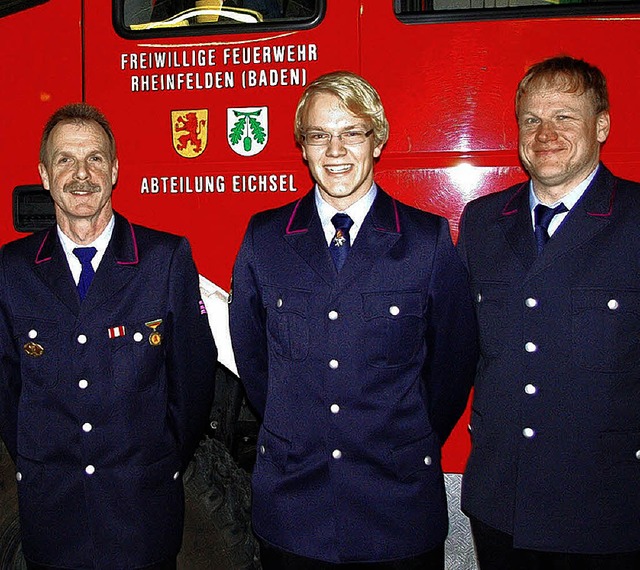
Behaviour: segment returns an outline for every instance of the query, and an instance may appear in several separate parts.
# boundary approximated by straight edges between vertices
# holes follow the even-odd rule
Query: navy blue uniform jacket
[[[55,228],[12,242],[0,250],[0,425],[2,437],[17,466],[19,508],[24,555],[31,561],[56,567],[130,570],[177,555],[181,542],[183,519],[183,494],[181,474],[196,447],[208,416],[212,398],[216,351],[205,313],[199,304],[198,277],[186,239],[133,225],[117,214],[114,232],[85,300],[81,303]],[[159,344],[149,342],[154,329],[163,336]]]
[[[303,556],[335,562],[384,560],[414,556],[443,543],[447,533],[447,516],[440,447],[464,409],[476,363],[474,315],[466,272],[453,246],[445,219],[402,205],[380,190],[339,275],[334,268],[311,192],[297,202],[253,216],[235,265],[230,311],[232,340],[239,372],[251,401],[263,419],[253,480],[253,522],[257,535],[274,546]]]
[[[462,503],[465,511],[497,529],[514,534],[515,547],[575,553],[608,553],[640,550],[640,185],[614,177],[602,164],[599,172],[537,258],[531,219],[528,182],[471,202],[463,214],[459,247],[470,273],[480,328],[481,358],[475,383],[472,417],[472,451],[463,480]]]

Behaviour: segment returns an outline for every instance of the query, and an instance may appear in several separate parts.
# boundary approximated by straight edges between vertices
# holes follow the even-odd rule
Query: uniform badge
[[[203,153],[207,145],[208,121],[208,109],[195,109],[191,110],[171,111],[172,129],[172,136],[174,148],[179,155],[186,158],[195,158]]]
[[[120,337],[125,336],[126,333],[124,325],[120,325],[122,326],[117,326],[109,328],[108,331],[108,335],[109,339],[117,338]]]
[[[227,108],[227,141],[233,151],[242,156],[253,156],[261,152],[266,146],[268,139],[268,107],[247,107],[243,108]]]
[[[207,310],[204,301],[200,299],[199,302],[199,307],[201,316],[202,315],[206,315],[207,314]]]
[[[340,247],[344,245],[346,241],[346,239],[341,229],[338,229],[333,239],[334,244],[336,247]]]
[[[144,325],[153,330],[149,337],[149,343],[153,346],[157,346],[161,344],[162,340],[162,335],[156,329],[163,323],[162,319],[158,319],[153,321],[147,322]]]
[[[43,355],[44,351],[44,347],[41,345],[32,341],[25,343],[23,347],[26,354],[32,357],[39,357]]]

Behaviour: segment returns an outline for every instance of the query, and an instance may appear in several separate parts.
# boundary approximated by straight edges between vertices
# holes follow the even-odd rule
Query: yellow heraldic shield
[[[191,110],[180,110],[171,112],[172,133],[173,147],[180,156],[187,158],[194,158],[202,154],[207,146],[208,136],[208,109],[193,109]]]

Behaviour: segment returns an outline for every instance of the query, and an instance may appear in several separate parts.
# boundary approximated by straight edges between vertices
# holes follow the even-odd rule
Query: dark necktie
[[[331,220],[336,230],[335,234],[331,241],[329,248],[337,271],[340,271],[347,257],[350,247],[350,243],[349,230],[353,224],[353,220],[346,214],[342,213],[338,213],[333,216]]]
[[[97,251],[95,247],[78,247],[73,250],[74,255],[80,260],[82,269],[77,287],[80,298],[82,301],[85,297],[95,273],[91,262]]]
[[[553,218],[557,214],[562,213],[567,211],[566,206],[562,203],[554,208],[551,208],[542,204],[537,205],[534,210],[535,226],[534,231],[536,239],[538,255],[540,254],[549,239],[548,228]]]

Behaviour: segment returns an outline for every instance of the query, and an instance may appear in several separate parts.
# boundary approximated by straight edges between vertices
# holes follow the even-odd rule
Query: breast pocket
[[[60,360],[64,349],[62,345],[63,340],[66,336],[65,332],[60,329],[59,323],[52,321],[30,318],[17,318],[15,322],[14,337],[20,356],[21,376],[24,381],[44,387],[52,387],[58,383],[60,372]]]
[[[267,332],[270,345],[279,356],[288,360],[297,361],[305,359],[309,351],[310,328],[308,318],[308,308],[311,301],[311,292],[306,290],[282,288],[267,286],[264,293],[264,304],[267,314]]]
[[[363,293],[362,298],[364,318],[366,322],[366,334],[363,338],[368,350],[368,362],[371,366],[384,368],[402,366],[412,362],[418,352],[423,345],[425,336],[425,327],[423,317],[423,304],[421,292],[379,292]]]
[[[619,290],[587,288],[572,289],[572,347],[575,360],[580,367],[592,371],[609,373],[630,371],[636,369],[640,360],[640,290]]]
[[[156,320],[127,325],[123,325],[109,331],[109,343],[112,362],[113,380],[116,388],[127,391],[137,392],[148,389],[165,376],[163,371],[165,358],[164,344],[165,340],[162,322],[158,325]]]
[[[480,346],[483,357],[494,358],[500,355],[504,347],[504,335],[505,329],[508,324],[507,313],[507,298],[509,287],[508,283],[494,282],[483,282],[474,284],[474,298],[478,322]]]

